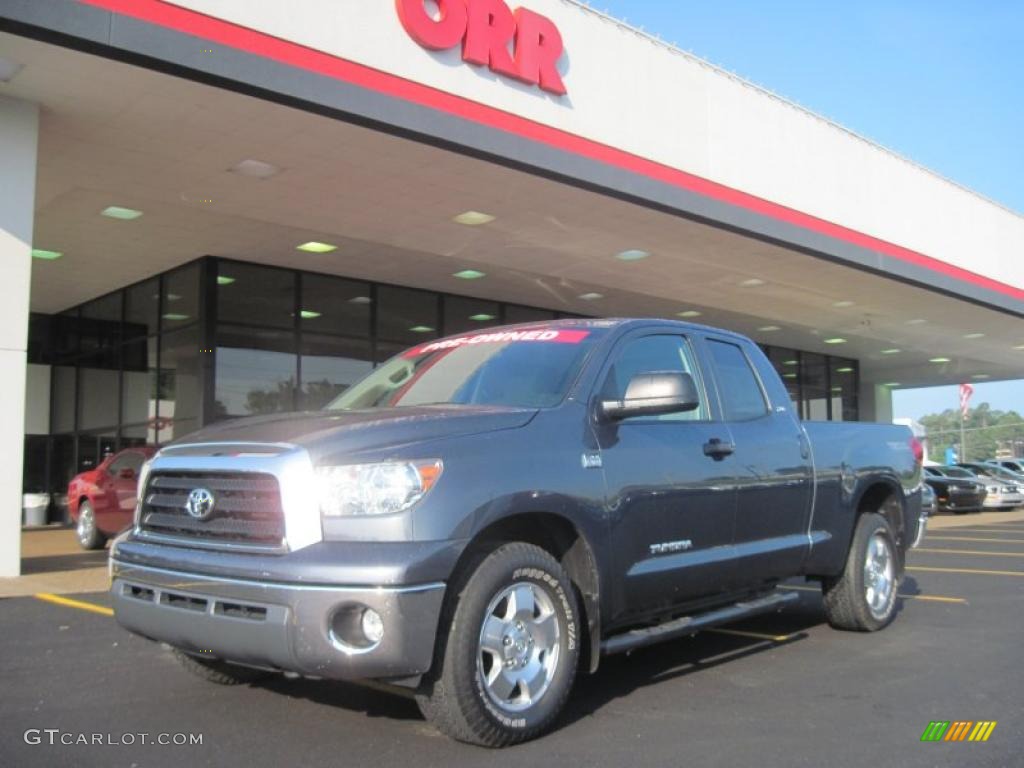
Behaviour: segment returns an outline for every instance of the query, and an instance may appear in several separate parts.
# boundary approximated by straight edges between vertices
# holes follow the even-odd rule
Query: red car
[[[131,526],[136,500],[138,479],[142,465],[157,452],[153,447],[147,446],[123,450],[106,458],[97,468],[79,474],[71,480],[68,490],[68,506],[71,517],[75,523],[79,542],[84,549],[93,550],[103,548],[108,538]]]

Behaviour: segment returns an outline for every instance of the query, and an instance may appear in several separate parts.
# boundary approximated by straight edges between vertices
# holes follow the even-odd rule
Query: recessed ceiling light
[[[139,210],[118,206],[109,206],[101,211],[101,215],[110,218],[122,220],[133,220],[142,216],[143,212]]]
[[[888,382],[881,385],[885,387],[893,388],[901,386],[901,382]]]
[[[45,260],[55,260],[61,258],[64,254],[61,252],[35,248],[30,252],[33,258]]]
[[[793,359],[789,359],[791,360],[787,360],[783,363],[787,366],[794,366],[798,365],[799,360]]]
[[[373,300],[367,296],[357,296],[348,300],[349,303],[362,305],[371,304]]]
[[[886,349],[881,351],[881,355],[892,355],[898,354],[902,351],[897,348]]]
[[[24,65],[21,63],[5,57],[0,57],[0,82],[8,82],[21,71]]]
[[[297,250],[309,253],[322,254],[329,253],[337,250],[337,246],[332,244],[314,241],[310,241],[301,245],[297,246]]]
[[[170,313],[162,314],[162,318],[169,321],[182,321],[190,319],[190,316],[186,314]]]
[[[231,277],[222,275],[217,277],[217,284],[223,286],[231,285],[236,282],[236,278]]]
[[[485,313],[481,313],[470,316],[469,319],[476,322],[486,322],[495,320],[497,316],[490,314]]]
[[[833,392],[841,392],[843,391],[843,387],[839,386],[835,386],[831,388],[832,393]]]
[[[842,301],[834,302],[833,306],[836,308],[845,308],[855,306],[855,302],[847,300]]]
[[[303,319],[315,319],[321,317],[322,313],[314,311],[308,310],[300,310],[300,317]]]
[[[228,169],[229,171],[244,176],[264,180],[273,177],[279,173],[281,169],[276,166],[266,162],[254,159],[245,159]]]
[[[764,332],[775,332],[781,330],[781,327],[774,325],[766,325],[758,328],[759,331]]]
[[[979,339],[985,337],[986,333],[977,332],[972,333],[968,333],[963,336],[964,339]]]
[[[1013,349],[1017,351],[1024,351],[1024,343],[1020,345],[1014,346]]]
[[[478,226],[487,224],[496,220],[495,216],[486,213],[470,210],[453,217],[453,221],[460,224],[468,226]]]
[[[783,378],[789,379],[793,379],[797,378],[797,374],[795,373],[785,373],[787,374],[783,374]]]
[[[410,328],[409,327],[409,331],[415,333],[430,333],[436,330],[432,327],[424,325],[417,325]]]
[[[686,310],[681,312],[677,313],[677,316],[683,318],[694,318],[702,316],[702,312],[695,310]]]
[[[973,374],[972,379],[978,380],[987,379],[991,378],[989,374]]]
[[[919,318],[915,319],[909,320],[905,323],[908,325],[919,325],[926,324],[927,320]]]
[[[937,364],[942,364],[951,362],[951,359],[947,357],[934,357],[929,360],[929,362]]]
[[[167,293],[165,298],[169,301],[177,301],[181,299],[181,295],[173,293]]]
[[[843,367],[835,369],[837,373],[841,373],[845,374],[854,372],[854,368],[850,367]]]
[[[616,258],[622,261],[629,262],[642,260],[647,258],[651,255],[649,252],[637,249],[632,249],[621,252],[616,255]]]
[[[843,344],[847,343],[847,339],[839,337],[832,338],[826,339],[825,338],[824,343],[830,345],[836,345]]]
[[[599,300],[604,298],[603,294],[595,292],[590,292],[582,294],[578,297],[580,300],[587,301],[594,301]]]
[[[757,278],[750,278],[740,282],[739,285],[743,287],[757,287],[765,285],[765,281],[761,279]]]
[[[454,273],[452,277],[465,280],[477,280],[486,277],[486,273],[473,269],[467,269]]]

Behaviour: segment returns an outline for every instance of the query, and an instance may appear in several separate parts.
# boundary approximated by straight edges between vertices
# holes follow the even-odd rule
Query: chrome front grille
[[[156,470],[149,475],[139,517],[139,526],[142,533],[186,538],[211,542],[252,545],[264,547],[282,547],[285,537],[285,523],[278,480],[274,475],[263,473]],[[188,504],[190,494],[197,489],[205,489],[212,495],[213,503],[208,515],[196,516],[190,512]]]

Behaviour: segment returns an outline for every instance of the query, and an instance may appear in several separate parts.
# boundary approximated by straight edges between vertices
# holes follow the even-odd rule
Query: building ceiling
[[[206,254],[409,285],[595,315],[674,315],[687,309],[701,312],[698,321],[746,332],[761,342],[859,358],[866,381],[910,385],[953,383],[977,377],[1024,378],[1024,323],[1010,315],[696,222],[441,149],[186,80],[11,35],[0,35],[1,55],[25,65],[0,94],[39,102],[41,109],[35,247],[63,252],[61,260],[33,262],[31,309],[53,313]],[[264,180],[230,170],[247,158],[271,164],[280,171]],[[471,227],[453,222],[453,217],[470,209],[496,216],[492,223]],[[99,215],[111,204],[141,210],[144,215],[128,222]],[[295,246],[315,239],[339,246],[329,254],[303,254]],[[451,276],[470,267],[487,275],[470,283]],[[615,255],[635,248],[651,254],[628,263]],[[580,295],[599,292],[604,298],[585,302]]]

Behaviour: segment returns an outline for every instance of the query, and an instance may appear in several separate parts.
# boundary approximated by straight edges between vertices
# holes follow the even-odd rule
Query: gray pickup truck
[[[162,449],[141,472],[136,521],[111,547],[112,593],[117,619],[126,629],[169,645],[187,668],[215,682],[236,683],[273,672],[335,680],[372,679],[413,689],[427,719],[456,740],[501,747],[536,737],[552,725],[566,702],[578,670],[595,672],[602,655],[624,652],[781,607],[797,597],[777,584],[800,575],[821,583],[826,617],[838,629],[874,631],[892,621],[906,550],[921,537],[921,448],[906,427],[852,423],[801,423],[775,370],[756,345],[742,336],[706,327],[662,320],[574,320],[503,328],[425,343],[383,364],[322,411],[258,417],[218,424]]]

